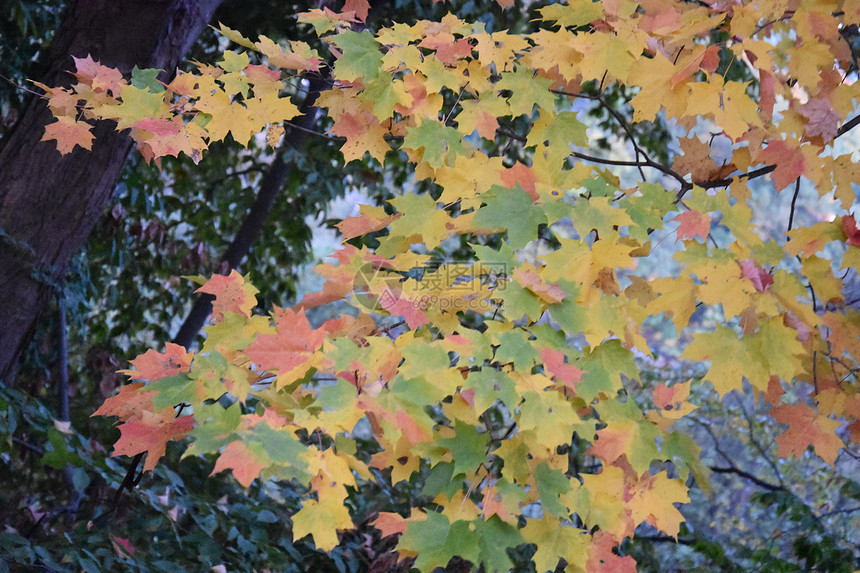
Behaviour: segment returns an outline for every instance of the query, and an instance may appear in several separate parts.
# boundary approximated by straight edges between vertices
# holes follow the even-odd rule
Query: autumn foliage
[[[133,359],[133,381],[95,413],[120,417],[116,454],[147,453],[146,469],[154,467],[169,440],[190,439],[186,455],[213,455],[215,472],[230,470],[245,487],[257,479],[294,480],[308,488],[302,508],[293,517],[293,538],[311,535],[317,548],[329,551],[354,521],[343,501],[383,471],[393,483],[423,475],[426,502],[408,515],[381,513],[373,523],[385,535],[401,534],[396,550],[427,572],[458,556],[490,571],[510,569],[507,548],[534,543],[536,571],[554,570],[562,558],[570,571],[633,571],[635,562],[612,551],[643,522],[677,537],[690,486],[707,487],[708,474],[693,440],[672,425],[697,407],[690,400],[691,386],[710,384],[720,397],[732,391],[754,392],[772,405],[773,420],[787,426],[778,440],[780,456],[799,456],[810,448],[831,465],[846,442],[860,442],[857,370],[860,363],[860,313],[844,303],[843,280],[860,262],[860,233],[852,209],[859,164],[837,150],[838,139],[857,125],[858,88],[846,80],[855,63],[840,28],[860,19],[859,2],[572,1],[542,8],[540,30],[524,35],[495,31],[455,18],[358,32],[367,7],[354,1],[341,13],[315,9],[298,17],[314,27],[329,55],[299,42],[281,46],[262,36],[256,43],[223,26],[220,31],[241,48],[162,85],[154,70],[135,70],[130,79],[82,55],[72,90],[44,87],[56,119],[44,134],[64,153],[91,145],[94,121],[111,120],[129,132],[146,160],[183,153],[199,162],[211,143],[228,137],[243,145],[261,132],[274,146],[298,110],[291,100],[304,76],[330,70],[331,88],[317,100],[332,121],[327,135],[341,142],[344,159],[384,162],[394,153],[406,154],[417,178],[435,183],[432,193],[400,195],[384,206],[368,206],[339,225],[345,243],[319,271],[327,283],[291,308],[254,315],[256,289],[239,273],[213,277],[198,290],[217,296],[210,325],[196,353],[174,345]],[[592,143],[599,135],[580,121],[583,105],[605,108],[622,133],[659,119],[671,124],[678,152],[672,164],[659,162],[632,138],[632,159],[607,158]],[[653,316],[671,320],[683,350],[680,359],[707,365],[703,378],[640,389],[641,358],[658,351],[642,328]],[[790,211],[776,232],[755,220],[750,204],[759,184],[797,196],[802,184],[832,217],[801,227]],[[305,311],[344,298],[353,310],[314,326]],[[671,273],[655,275],[650,259],[668,249],[675,263]],[[602,95],[610,86],[623,86],[631,98],[618,109]],[[522,161],[506,165],[497,150],[500,143],[522,147]],[[468,246],[468,260],[447,260],[451,244]],[[371,457],[361,455],[356,436],[377,444]],[[707,324],[693,317],[709,307],[719,319]],[[570,461],[582,455],[596,462],[586,471]]]

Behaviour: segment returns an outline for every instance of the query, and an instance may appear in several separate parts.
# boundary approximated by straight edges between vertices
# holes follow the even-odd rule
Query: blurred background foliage
[[[129,461],[108,456],[117,432],[108,420],[89,416],[123,381],[118,371],[135,355],[170,340],[189,311],[194,285],[180,277],[223,272],[222,257],[250,206],[273,157],[272,150],[223,144],[212,147],[198,166],[186,158],[164,158],[161,171],[132,154],[108,211],[76,259],[66,280],[71,414],[69,423],[58,422],[58,320],[55,306],[45,317],[23,364],[15,389],[0,388],[0,571],[208,570],[237,571],[407,571],[410,565],[389,552],[394,543],[366,524],[380,511],[404,511],[424,494],[426,471],[395,485],[384,472],[348,499],[357,529],[343,534],[341,545],[327,555],[317,551],[308,539],[292,541],[290,516],[298,509],[303,492],[291,484],[257,481],[246,491],[226,473],[210,476],[212,460],[192,457],[180,460],[181,447],[171,443],[167,456],[131,493],[115,496]],[[643,526],[621,549],[638,560],[641,571],[852,571],[860,565],[860,492],[857,459],[842,454],[833,469],[811,454],[800,460],[777,460],[773,439],[780,429],[764,424],[760,403],[734,394],[722,402],[702,389],[694,402],[704,405],[684,423],[712,469],[711,491],[693,490],[693,502],[681,509],[688,520],[677,543]],[[240,268],[258,286],[261,312],[289,304],[314,281],[307,269],[332,246],[330,205],[349,210],[357,195],[377,202],[406,187],[429,188],[410,179],[404,156],[393,158],[383,171],[372,159],[343,166],[336,142],[314,135],[292,148],[288,129],[283,156],[294,165],[259,239]],[[67,4],[57,0],[8,1],[12,18],[0,19],[0,147],[28,96],[26,78],[36,78]],[[420,0],[394,0],[373,11],[369,27],[441,17],[450,10],[463,19],[482,20],[490,30],[526,31],[541,3],[519,3],[504,12],[491,0],[431,4]],[[214,18],[250,37],[315,41],[309,29],[297,25],[294,15],[317,3],[226,0]],[[646,391],[662,381],[683,380],[703,374],[674,359],[669,345],[665,356],[641,358],[643,385],[629,384],[628,392],[644,404]],[[635,137],[655,159],[668,162],[673,154],[671,128],[660,122],[636,125]],[[618,126],[604,109],[583,109],[603,135],[597,146],[607,152],[619,148]],[[228,45],[210,29],[201,36],[187,59],[210,62]],[[631,93],[604,85],[604,100],[622,114]],[[497,150],[511,163],[528,155],[513,138]],[[534,571],[528,560],[535,548],[526,545],[512,555],[519,571]],[[675,336],[665,322],[655,321],[650,335],[669,341]],[[470,563],[451,561],[448,571],[470,571]],[[450,255],[459,253],[460,245],[448,245]],[[708,314],[697,316],[706,327]],[[365,443],[368,457],[374,444]]]

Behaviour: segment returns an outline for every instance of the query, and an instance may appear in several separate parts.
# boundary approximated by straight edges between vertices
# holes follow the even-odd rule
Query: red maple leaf
[[[842,229],[846,236],[846,244],[854,246],[860,246],[860,228],[857,223],[855,216],[851,214],[842,217]]]
[[[772,276],[767,271],[760,267],[756,266],[755,262],[749,259],[739,263],[741,267],[743,277],[748,279],[751,281],[758,292],[762,292],[772,285],[774,281]]]
[[[569,388],[574,389],[574,383],[581,381],[584,371],[573,365],[564,363],[565,356],[564,352],[560,350],[554,350],[550,348],[545,348],[539,351],[540,356],[544,364],[544,368],[549,375]]]
[[[403,317],[410,329],[416,329],[425,324],[429,324],[429,320],[420,302],[410,300],[403,295],[386,288],[379,298],[379,302],[380,306],[393,315],[398,315]]]
[[[120,71],[114,68],[106,67],[95,61],[88,54],[86,58],[79,58],[73,57],[76,67],[76,73],[74,74],[79,81],[90,86],[95,93],[105,93],[109,90],[113,97],[120,97],[123,86],[127,84]]]
[[[368,0],[346,0],[341,13],[347,13],[352,12],[355,14],[355,18],[360,22],[364,22],[368,14],[370,7]]]
[[[130,420],[119,426],[121,434],[114,447],[113,456],[122,455],[133,456],[140,453],[149,452],[143,468],[144,471],[153,469],[160,458],[165,454],[167,441],[183,439],[192,429],[194,425],[194,416],[183,416],[176,419],[173,407],[168,407],[157,413],[143,412],[141,416]]]
[[[802,153],[797,147],[793,147],[781,140],[769,140],[767,147],[758,154],[758,160],[777,167],[771,176],[777,190],[782,190],[803,174],[806,168],[805,158]]]
[[[677,230],[679,239],[689,239],[697,235],[705,239],[709,233],[710,225],[710,217],[705,213],[694,210],[691,210],[686,212],[682,213],[669,221],[679,221],[679,226]]]
[[[807,118],[806,133],[808,137],[820,136],[825,143],[833,141],[837,135],[841,117],[833,108],[829,100],[824,97],[810,99],[807,103],[800,107],[800,114]]]

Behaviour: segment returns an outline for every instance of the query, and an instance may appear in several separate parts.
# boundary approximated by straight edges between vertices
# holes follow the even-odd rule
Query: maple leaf
[[[463,142],[463,136],[455,128],[443,125],[437,121],[425,119],[417,127],[410,129],[404,138],[402,145],[403,149],[411,150],[415,152],[421,151],[420,159],[433,168],[437,168],[452,161],[454,155],[465,154],[466,148]]]
[[[755,288],[758,292],[762,292],[772,285],[774,281],[772,275],[762,268],[756,266],[754,261],[748,259],[739,263],[741,267],[743,277],[749,279],[753,284]]]
[[[780,140],[769,140],[766,148],[759,153],[758,160],[776,166],[772,178],[777,190],[782,190],[803,174],[806,169],[806,161],[802,153],[795,144]]]
[[[543,210],[534,204],[531,197],[517,185],[512,189],[496,186],[482,196],[486,203],[476,214],[473,220],[473,224],[479,227],[494,230],[507,228],[509,245],[515,249],[522,248],[530,241],[537,238],[537,229],[540,224],[546,222],[546,215]],[[518,213],[518,217],[512,219],[510,213]]]
[[[785,432],[776,437],[780,457],[786,457],[794,455],[800,458],[809,446],[813,446],[816,453],[826,462],[832,466],[844,444],[834,433],[841,424],[824,416],[802,402],[792,405],[782,404],[772,409],[772,416],[778,422],[789,426]]]
[[[119,372],[128,375],[131,380],[145,379],[151,382],[159,379],[176,375],[190,370],[193,352],[187,352],[185,348],[173,343],[166,343],[164,354],[151,349],[130,362],[135,370],[120,370]]]
[[[104,66],[92,59],[91,55],[88,54],[86,58],[82,58],[72,57],[76,67],[75,77],[81,82],[90,86],[95,93],[103,93],[110,92],[113,97],[119,97],[127,83],[124,79],[121,72],[117,69]]]
[[[91,150],[94,137],[91,131],[93,126],[85,121],[76,121],[73,117],[63,116],[59,116],[57,121],[47,125],[41,141],[48,141],[55,140],[57,143],[57,149],[63,154],[71,153],[75,146],[79,146],[87,150]]]
[[[552,304],[559,303],[569,295],[564,290],[556,284],[548,284],[543,282],[541,277],[535,269],[529,265],[516,268],[513,273],[513,278],[524,287],[528,289],[540,298],[544,302]]]
[[[360,204],[360,216],[347,218],[335,225],[339,230],[345,241],[358,236],[362,236],[385,228],[394,220],[403,215],[399,213],[388,215],[383,208],[362,204]]]
[[[125,421],[136,417],[140,417],[145,411],[152,411],[153,406],[152,393],[138,391],[145,386],[143,383],[138,382],[129,384],[120,387],[120,392],[115,396],[109,398],[90,416],[116,416]]]
[[[292,518],[292,530],[294,542],[308,535],[312,535],[315,547],[322,551],[329,551],[339,544],[336,529],[352,529],[352,521],[347,508],[337,497],[333,496],[322,496],[319,501],[312,499],[304,501],[301,508]]]
[[[705,213],[694,210],[690,210],[680,214],[669,221],[679,221],[678,234],[678,239],[683,240],[692,238],[697,235],[706,239],[710,230],[710,217]]]
[[[806,128],[806,136],[811,137],[820,136],[825,144],[834,140],[838,134],[839,124],[842,118],[833,108],[829,100],[824,97],[811,99],[800,108],[800,112],[808,121]]]
[[[175,417],[173,407],[163,409],[159,413],[144,412],[139,416],[129,420],[119,426],[121,434],[114,446],[113,456],[122,455],[132,456],[142,453],[148,453],[143,469],[145,471],[154,469],[157,462],[165,453],[167,442],[173,440],[181,440],[193,429],[195,420],[193,416],[187,416]]]
[[[242,277],[236,270],[232,270],[229,276],[214,275],[202,286],[194,292],[199,293],[207,293],[213,295],[215,298],[212,304],[212,319],[216,322],[224,321],[225,313],[237,313],[248,317],[256,304],[256,295],[259,291],[248,282],[246,277]]]
[[[360,80],[366,84],[380,75],[382,68],[382,54],[380,50],[380,45],[369,31],[365,30],[361,32],[345,31],[334,37],[332,41],[342,52],[335,65],[335,73],[339,79],[350,81]]]
[[[277,330],[277,335],[260,334],[248,347],[246,351],[247,357],[263,370],[275,370],[281,375],[288,375],[301,367],[306,366],[316,350],[321,347],[324,336],[322,329],[312,329],[306,317],[304,310],[296,311],[289,309],[275,309],[273,313],[275,318]]]
[[[271,465],[268,460],[262,461],[259,459],[260,455],[251,450],[246,444],[240,441],[233,441],[228,444],[218,458],[210,476],[227,469],[232,469],[234,476],[239,483],[245,487],[250,487],[251,483],[259,476],[260,471]]]
[[[686,503],[690,501],[687,488],[681,480],[668,478],[665,472],[651,475],[646,472],[631,489],[629,505],[633,522],[638,524],[644,521],[650,523],[662,531],[677,539],[681,523],[685,521],[683,515],[674,507],[674,503]]]
[[[578,27],[603,18],[604,14],[601,5],[587,0],[579,0],[570,2],[565,5],[559,4],[554,4],[538,9],[544,21],[553,21],[562,28],[573,27]]]
[[[612,552],[612,548],[619,544],[615,537],[610,533],[603,531],[598,531],[594,534],[585,568],[589,573],[636,573],[636,562],[630,555],[622,557]]]
[[[842,229],[846,237],[845,243],[849,245],[860,247],[860,227],[858,224],[855,216],[852,214],[843,216],[841,220],[842,224]]]
[[[574,383],[580,382],[584,372],[572,364],[565,363],[565,355],[563,351],[549,348],[543,348],[539,353],[541,359],[548,374],[571,389],[575,390]]]
[[[355,14],[356,21],[364,22],[370,9],[370,3],[366,0],[346,0],[342,12],[347,13],[351,12]]]
[[[406,530],[407,524],[406,520],[400,515],[396,513],[386,512],[379,512],[378,517],[373,521],[369,523],[382,533],[382,537],[386,537],[390,535],[402,534]]]

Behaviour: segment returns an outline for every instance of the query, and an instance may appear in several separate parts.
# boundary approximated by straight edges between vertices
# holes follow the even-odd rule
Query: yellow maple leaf
[[[312,499],[304,501],[302,507],[292,518],[293,527],[292,529],[294,542],[310,534],[317,549],[328,552],[338,545],[337,530],[351,529],[353,525],[349,512],[343,501],[335,496],[322,496],[319,501]]]

